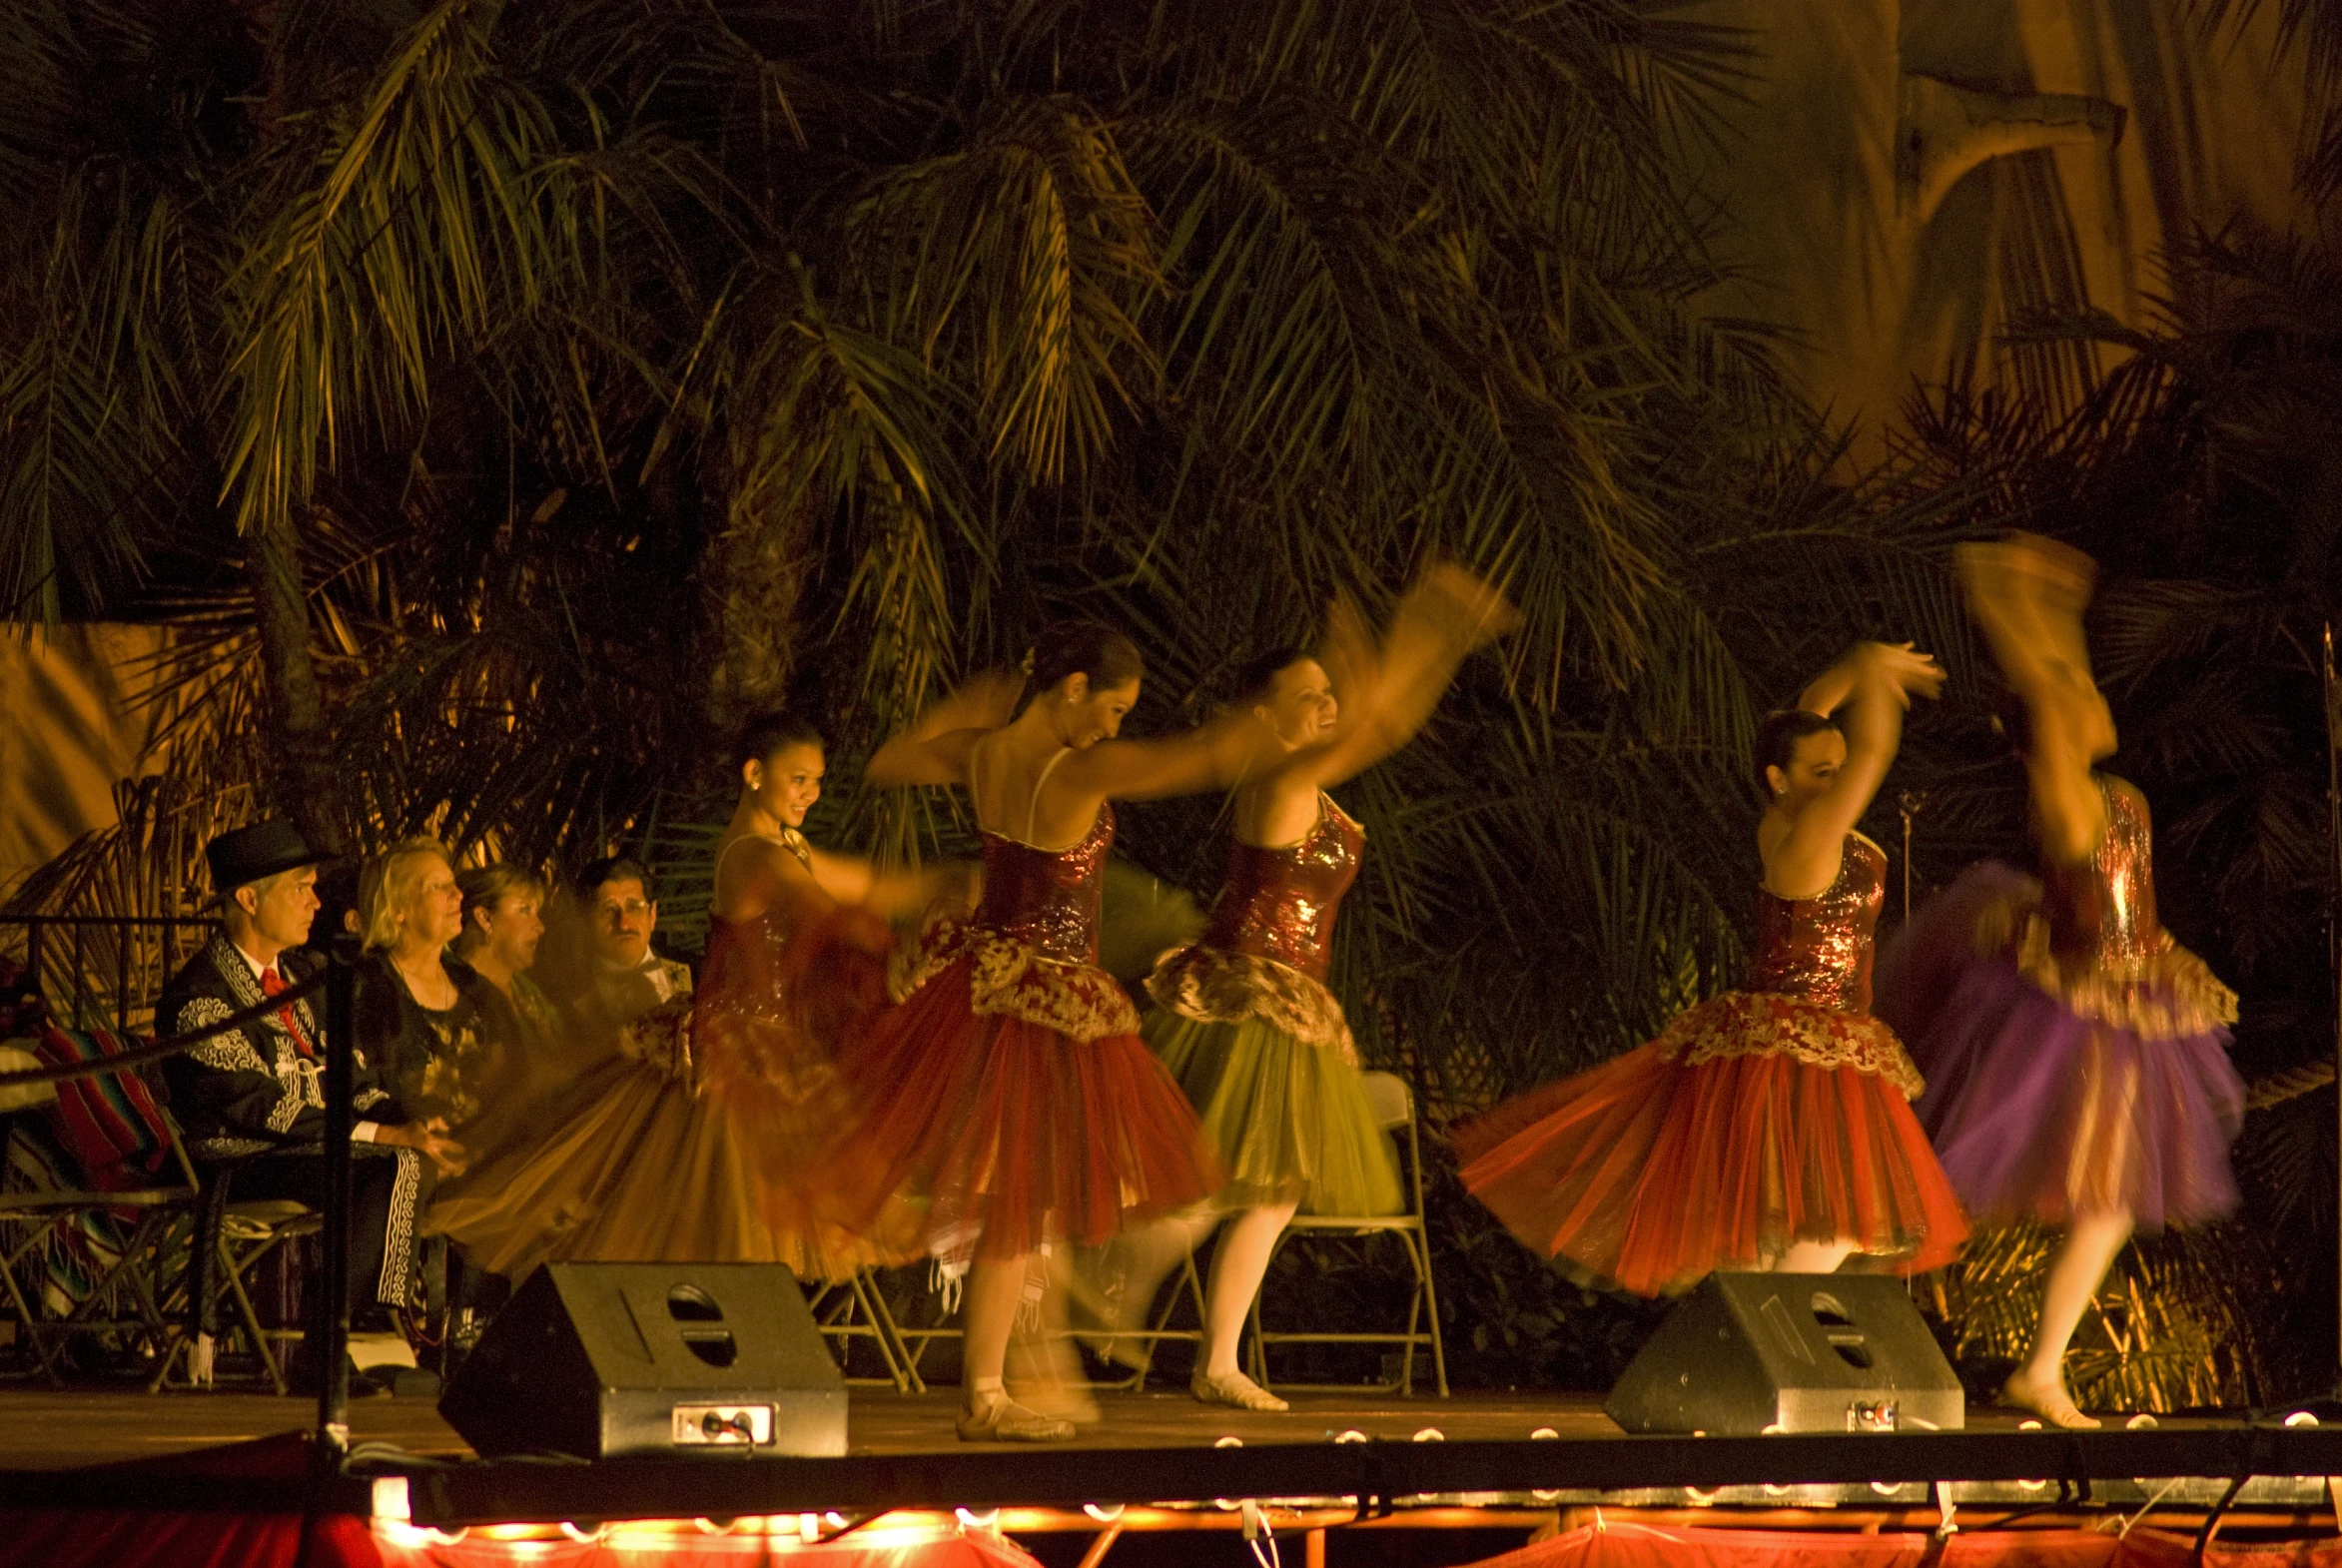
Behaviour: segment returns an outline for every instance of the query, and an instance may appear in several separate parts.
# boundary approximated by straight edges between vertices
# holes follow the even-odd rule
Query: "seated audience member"
[[[566,1039],[560,1012],[532,973],[547,926],[541,914],[546,886],[537,876],[506,864],[462,870],[456,879],[463,896],[463,928],[453,951],[486,985],[491,1025],[510,1051],[506,1093],[519,1116],[574,1075],[578,1065]]]
[[[408,838],[368,863],[361,878],[360,913],[368,958],[361,970],[358,1009],[360,1041],[372,1048],[403,1101],[416,1114],[445,1123],[457,1141],[488,1105],[502,1103],[508,1053],[486,1017],[493,988],[446,949],[461,932],[461,897],[448,851],[434,839]]]
[[[497,864],[463,870],[456,879],[461,896],[461,933],[455,941],[453,953],[491,988],[511,1014],[509,1027],[521,1051],[530,1059],[540,1058],[553,1049],[559,1026],[558,1010],[529,974],[546,927],[541,913],[545,887],[538,877],[509,865]]]
[[[192,1156],[207,1166],[207,1182],[225,1176],[234,1199],[290,1198],[322,1207],[324,1199],[323,996],[302,998],[237,1029],[214,1035],[162,1064],[173,1107]],[[315,890],[319,860],[290,821],[270,820],[217,837],[205,849],[225,928],[172,977],[158,1006],[158,1032],[185,1033],[258,1006],[316,973],[318,960],[294,951],[309,939],[319,904]],[[414,1278],[416,1221],[426,1169],[457,1170],[461,1153],[437,1126],[413,1118],[386,1080],[381,1060],[360,1044],[354,1049],[351,1254],[352,1320],[360,1332],[391,1329],[393,1311],[407,1304]],[[323,1291],[311,1289],[311,1329],[295,1362],[296,1375],[313,1387],[319,1372],[307,1347],[321,1343]]]
[[[578,892],[588,920],[593,957],[590,982],[569,1007],[571,1022],[580,1034],[598,1043],[619,1044],[622,1033],[665,1004],[684,1002],[692,993],[692,975],[687,965],[660,957],[649,946],[657,923],[657,906],[650,874],[639,862],[626,858],[608,858],[588,864],[578,882]]]

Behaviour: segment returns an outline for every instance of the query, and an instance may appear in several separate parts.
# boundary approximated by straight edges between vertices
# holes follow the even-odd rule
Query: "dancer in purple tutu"
[[[2026,1220],[2062,1226],[2030,1352],[2004,1385],[2001,1399],[2070,1429],[2100,1424],[2077,1409],[2062,1379],[2063,1352],[2106,1271],[2133,1231],[2214,1220],[2238,1202],[2226,1152],[2242,1121],[2243,1087],[2225,1055],[2237,998],[2159,925],[2155,911],[2148,806],[2136,787],[2093,766],[2116,749],[2112,717],[2090,674],[2080,619],[2096,569],[2086,556],[2042,538],[2020,534],[2000,543],[1963,546],[1957,561],[1968,604],[2023,711],[2020,740],[2042,865],[2038,881],[1997,862],[1970,868],[1890,947],[1881,962],[1875,1011],[1906,1040],[1929,1086],[1916,1108],[1960,1198],[1980,1223]]]

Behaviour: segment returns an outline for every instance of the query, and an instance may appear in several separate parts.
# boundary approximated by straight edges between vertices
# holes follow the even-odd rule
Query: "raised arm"
[[[1401,601],[1379,648],[1369,647],[1353,606],[1339,601],[1329,616],[1326,662],[1340,703],[1340,718],[1330,739],[1299,749],[1273,767],[1274,773],[1315,790],[1343,782],[1407,743],[1428,719],[1466,656],[1510,630],[1519,617],[1497,587],[1453,565],[1435,566]]]
[[[946,866],[897,869],[882,868],[866,858],[833,853],[816,848],[811,851],[813,865],[810,880],[828,898],[840,904],[859,905],[880,916],[889,917],[921,910],[965,876],[964,868]],[[807,875],[798,867],[799,877]]]
[[[1182,734],[1142,740],[1109,739],[1072,753],[1053,773],[1047,787],[1060,798],[1153,799],[1224,789],[1264,767],[1277,750],[1274,737],[1244,715],[1228,715]]]
[[[1842,727],[1847,741],[1847,758],[1826,791],[1805,808],[1766,860],[1766,885],[1783,897],[1812,897],[1827,889],[1838,873],[1845,838],[1867,810],[1899,748],[1904,713],[1914,692],[1933,696],[1942,687],[1943,673],[1930,656],[1902,646],[1865,642],[1809,685],[1798,706],[1827,717],[1843,711]]]
[[[882,787],[966,783],[969,757],[977,740],[1010,721],[1023,684],[1019,675],[991,670],[978,675],[930,708],[915,723],[883,744],[864,769],[866,780]]]
[[[883,871],[864,858],[810,848],[811,870],[778,844],[751,838],[729,853],[719,872],[716,912],[732,919],[747,919],[777,908],[797,920],[842,906],[862,906],[883,917],[922,907],[950,882],[943,870]]]
[[[2095,760],[2113,749],[2112,721],[2089,673],[2080,617],[2094,578],[2095,564],[2075,550],[2036,536],[2019,534],[2004,542],[1961,546],[1956,561],[1967,603],[2009,685],[2027,712],[2024,757],[2031,803],[2045,853],[2056,865],[2075,865],[2093,854],[2105,828],[2104,800],[2092,770]]]

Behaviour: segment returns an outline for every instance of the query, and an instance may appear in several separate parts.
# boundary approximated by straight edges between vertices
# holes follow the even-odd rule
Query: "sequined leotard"
[[[1849,835],[1843,850],[1840,871],[1830,887],[1817,897],[1793,901],[1760,889],[1757,916],[1757,959],[1750,990],[1799,997],[1826,1007],[1857,1013],[1870,1011],[1874,929],[1884,898],[1885,855],[1874,842],[1858,833]]]
[[[1149,993],[1163,1009],[1202,1023],[1266,1022],[1308,1045],[1329,1047],[1354,1064],[1356,1051],[1338,1003],[1326,988],[1334,923],[1341,899],[1356,878],[1364,843],[1364,831],[1326,795],[1320,793],[1318,821],[1298,845],[1272,849],[1232,841],[1225,880],[1204,931],[1193,946],[1165,956],[1148,982]]]
[[[1917,1109],[1965,1204],[1978,1216],[2062,1224],[2080,1215],[2122,1211],[2144,1230],[2226,1214],[2238,1200],[2226,1150],[2243,1117],[2244,1088],[2225,1054],[2236,997],[2159,924],[2152,880],[2151,823],[2144,796],[2121,779],[2100,774],[2105,827],[2089,858],[2069,866],[2042,864],[2038,881],[1998,862],[1971,867],[1900,934],[1882,966],[1879,1008],[1905,1028],[1931,1085]]]
[[[842,1064],[867,1114],[861,1126],[841,1131],[829,1152],[837,1211],[851,1224],[901,1197],[922,1210],[926,1244],[951,1267],[968,1258],[1016,1259],[1054,1241],[1101,1243],[1124,1225],[1192,1204],[1220,1183],[1186,1102],[1137,1036],[1138,1017],[1126,992],[1095,963],[1103,871],[1114,837],[1114,811],[1103,802],[1088,834],[1067,849],[1047,850],[988,828],[983,837],[985,889],[976,911],[964,918],[945,912],[931,917],[889,982],[898,1001]]]
[[[1679,1014],[1655,1040],[1598,1068],[1512,1101],[1457,1132],[1464,1183],[1523,1241],[1584,1279],[1611,1281],[1646,1295],[1681,1291],[1715,1268],[1758,1267],[1796,1243],[1841,1244],[1895,1259],[1902,1270],[1930,1269],[1951,1259],[1967,1233],[1954,1196],[1908,1103],[1924,1086],[1896,1034],[1869,1012],[1874,927],[1883,900],[1885,855],[1866,838],[1850,832],[1832,885],[1816,898],[1791,900],[1759,892],[1756,961],[1749,990],[1724,993]]]

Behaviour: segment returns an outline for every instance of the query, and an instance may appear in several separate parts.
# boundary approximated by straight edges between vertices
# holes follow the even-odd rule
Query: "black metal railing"
[[[195,916],[116,916],[45,914],[0,914],[0,949],[22,964],[58,1022],[76,1028],[110,1027],[120,1034],[150,1029],[155,1001],[168,977],[217,929],[214,920]]]

